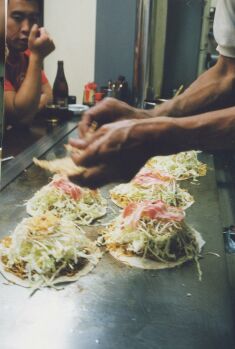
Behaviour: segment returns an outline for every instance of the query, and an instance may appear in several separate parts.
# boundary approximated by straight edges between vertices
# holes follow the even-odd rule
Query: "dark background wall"
[[[203,10],[204,0],[168,0],[168,18],[165,57],[164,79],[162,96],[166,98],[172,97],[172,90],[178,88],[182,83],[186,88],[197,76],[198,60]]]
[[[133,77],[134,48],[135,42],[135,30],[136,8],[136,0],[97,0],[97,10],[96,33],[96,45],[95,68],[95,81],[102,86],[107,85],[108,79],[116,80],[120,74],[125,76],[130,86],[132,85]]]
[[[106,85],[109,79],[116,80],[119,74],[124,75],[127,79],[130,87],[132,87],[133,79],[133,70],[135,42],[136,18],[136,12],[137,0],[97,0],[96,44],[95,69],[95,81],[100,85]],[[157,0],[160,1],[168,1],[168,10],[167,29],[162,97],[168,98],[172,97],[172,90],[178,88],[182,84],[186,87],[197,77],[198,61],[202,20],[204,0]]]

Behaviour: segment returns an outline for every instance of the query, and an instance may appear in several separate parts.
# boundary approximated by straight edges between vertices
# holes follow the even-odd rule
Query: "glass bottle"
[[[60,107],[68,107],[68,99],[69,93],[68,86],[65,75],[64,70],[64,62],[62,61],[58,61],[57,73],[56,76],[53,87],[53,100],[54,104]]]
[[[123,101],[128,103],[129,101],[129,93],[128,84],[125,78],[125,77],[120,75],[118,78],[117,87],[118,85],[117,94],[117,98]]]

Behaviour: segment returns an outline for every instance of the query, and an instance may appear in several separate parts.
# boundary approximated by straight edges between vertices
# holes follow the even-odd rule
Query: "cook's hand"
[[[70,140],[70,144],[80,149],[84,149],[81,155],[71,154],[75,164],[83,166],[87,168],[83,173],[77,176],[70,177],[71,180],[81,185],[93,188],[98,187],[113,181],[122,180],[130,180],[153,154],[153,148],[149,139],[149,138],[145,132],[145,128],[142,120],[125,120],[117,122],[103,125],[87,140]]]
[[[85,138],[86,134],[93,122],[96,122],[98,127],[111,122],[129,119],[138,119],[151,117],[150,112],[137,109],[125,103],[113,98],[106,98],[99,102],[96,106],[91,108],[83,114],[82,120],[79,124],[79,133],[81,138]]]
[[[29,48],[32,53],[37,55],[42,59],[43,59],[47,56],[53,51],[54,51],[55,47],[54,43],[45,29],[46,28],[39,28],[38,25],[34,24],[31,30],[29,37],[28,44]]]

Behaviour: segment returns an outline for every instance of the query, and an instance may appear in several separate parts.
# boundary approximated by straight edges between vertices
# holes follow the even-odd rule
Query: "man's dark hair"
[[[25,0],[28,1],[33,1],[37,2],[41,4],[42,1],[40,0]],[[11,0],[8,0],[8,4],[10,1]]]
[[[43,4],[44,4],[43,0],[26,0],[24,1],[32,2],[36,2],[38,4],[40,16],[38,25],[39,24],[41,27],[43,24]],[[10,0],[8,0],[8,5],[10,2]]]
[[[43,1],[41,0],[24,0],[27,1],[32,2],[33,1],[38,3],[40,10],[41,10],[43,5]],[[8,0],[8,4],[10,1],[11,0]]]

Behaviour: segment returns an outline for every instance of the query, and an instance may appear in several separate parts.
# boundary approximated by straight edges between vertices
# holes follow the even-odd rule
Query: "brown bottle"
[[[68,95],[69,97],[68,85],[65,77],[63,61],[58,61],[58,65],[57,72],[53,87],[53,98],[54,104],[59,106],[62,107],[68,107]]]

